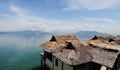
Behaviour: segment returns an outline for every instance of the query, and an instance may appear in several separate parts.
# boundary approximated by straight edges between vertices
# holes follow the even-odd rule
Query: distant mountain
[[[48,32],[43,32],[39,30],[38,31],[25,30],[25,31],[11,31],[11,32],[0,32],[0,35],[4,34],[4,35],[15,35],[15,36],[22,36],[22,37],[39,37],[39,36],[45,36],[46,35],[52,36],[52,35],[59,35],[59,34],[64,34],[64,33],[59,33],[59,32],[56,32],[56,33],[48,33]],[[105,33],[96,32],[96,31],[79,31],[75,33],[70,33],[70,34],[73,34],[76,35],[77,37],[81,39],[89,39],[95,36],[95,35],[109,35]],[[65,34],[66,34],[66,33]]]
[[[5,32],[0,32],[0,34],[5,34],[9,35],[7,34],[12,35],[20,36],[27,37],[37,36],[46,35],[53,35],[51,33],[39,31],[40,30],[36,31],[27,30],[23,31],[17,31]]]
[[[94,37],[96,35],[109,35],[106,33],[102,33],[95,31],[79,31],[74,34],[81,39],[90,39]]]

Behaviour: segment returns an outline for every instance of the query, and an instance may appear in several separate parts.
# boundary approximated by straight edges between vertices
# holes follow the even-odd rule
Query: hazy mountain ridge
[[[5,34],[9,35],[7,34],[12,35],[20,36],[29,37],[35,36],[38,37],[36,36],[47,35],[51,35],[51,33],[39,31],[40,30],[36,31],[27,30],[23,31],[17,31],[5,32],[0,32],[0,34]]]
[[[53,33],[38,31],[40,30],[36,31],[26,30],[24,31],[19,31],[5,32],[0,32],[0,34],[6,34],[13,35],[26,37],[30,37],[35,36],[35,37],[47,35],[52,35],[50,36],[55,35],[61,35],[53,32]],[[96,35],[109,35],[106,33],[102,33],[94,31],[79,31],[75,33],[70,33],[75,35],[79,38],[86,38],[86,39],[94,37]],[[64,34],[64,33],[63,32],[63,34]],[[65,34],[66,34],[66,33],[65,32]],[[69,34],[69,33],[68,32],[68,34]]]
[[[80,38],[90,39],[94,37],[96,35],[110,35],[106,33],[103,33],[95,31],[79,31],[75,33],[76,36]]]

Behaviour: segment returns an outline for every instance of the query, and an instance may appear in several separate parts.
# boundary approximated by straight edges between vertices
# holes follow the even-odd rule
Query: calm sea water
[[[24,37],[20,36],[6,35],[0,35],[0,70],[34,70],[40,66],[40,57],[39,55],[41,51],[42,53],[42,51],[39,47],[39,45],[50,38],[50,36],[44,35],[42,37],[42,35],[39,37]]]

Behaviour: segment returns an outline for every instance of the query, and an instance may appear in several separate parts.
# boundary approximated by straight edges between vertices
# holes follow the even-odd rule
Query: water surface
[[[50,36],[48,35],[42,35],[39,37],[33,37],[35,36],[31,37],[16,36],[14,35],[0,35],[0,70],[34,70],[35,68],[40,66],[40,57],[39,55],[41,51],[42,53],[42,51],[39,47],[39,45],[50,38]]]

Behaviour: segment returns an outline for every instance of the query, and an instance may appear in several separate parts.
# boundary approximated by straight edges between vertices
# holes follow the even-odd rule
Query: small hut
[[[47,42],[43,43],[40,47],[44,50],[44,54],[42,54],[42,58],[41,65],[44,66],[45,69],[42,70],[118,70],[120,69],[120,65],[119,61],[120,61],[119,57],[120,49],[120,38],[114,37],[110,36],[112,37],[105,36],[107,37],[101,36],[96,36],[90,40],[84,41],[80,41],[76,36],[72,35],[62,35],[58,36],[52,36],[52,38]],[[108,41],[111,39],[112,39],[112,41]]]

